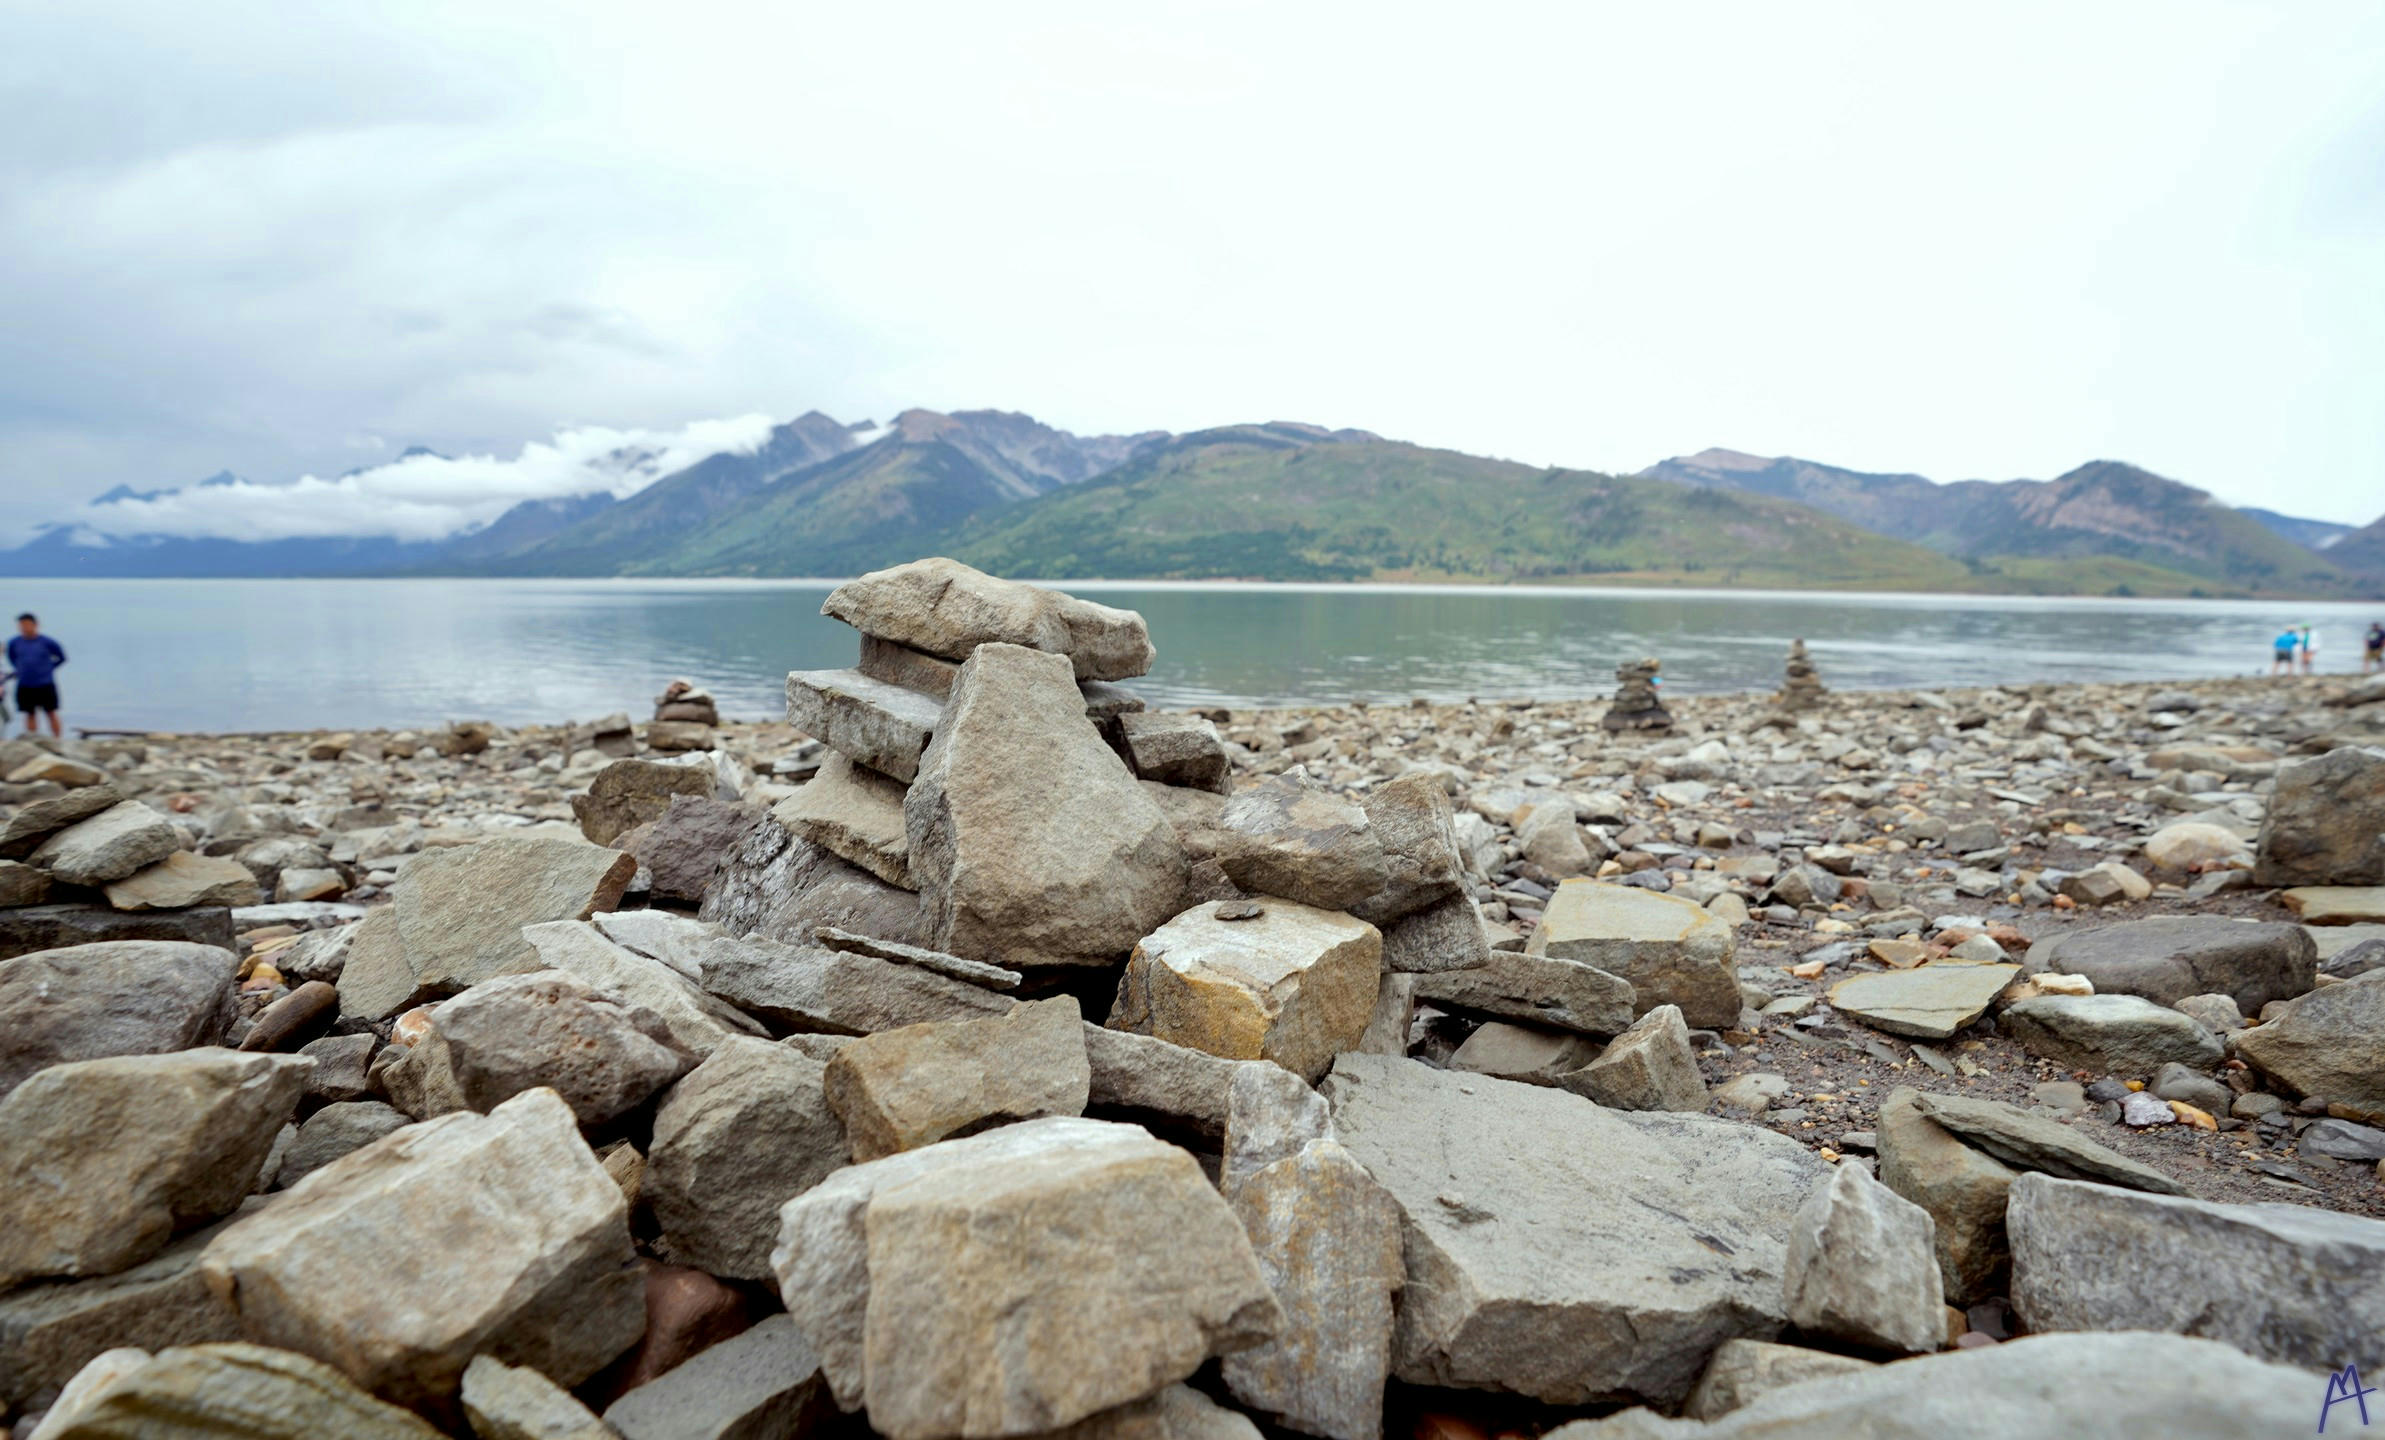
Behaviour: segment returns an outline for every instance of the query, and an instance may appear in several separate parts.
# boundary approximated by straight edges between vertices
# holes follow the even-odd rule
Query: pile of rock
[[[653,719],[647,730],[647,743],[657,750],[671,752],[711,750],[715,743],[715,730],[722,722],[713,696],[686,678],[678,678],[669,682],[657,697]]]
[[[171,816],[125,794],[95,765],[44,755],[12,769],[12,785],[46,785],[56,793],[22,805],[0,825],[0,958],[100,938],[184,939],[228,945],[233,935],[229,907],[257,905],[262,895],[256,874],[234,858],[195,853],[191,835]],[[9,749],[33,750],[31,742],[11,742]]]
[[[1662,663],[1652,657],[1618,665],[1616,672],[1617,689],[1600,724],[1609,732],[1666,732],[1674,726],[1673,716],[1664,706],[1656,692]]]
[[[1820,680],[1802,638],[1793,639],[1785,662],[1783,687],[1776,696],[1776,703],[1786,713],[1813,709],[1820,705],[1828,692]]]
[[[0,1414],[19,1436],[717,1437],[867,1429],[895,1440],[1328,1437],[1565,1426],[1564,1436],[2251,1432],[2300,1404],[2385,1321],[2385,1221],[2211,1198],[2237,1185],[2374,1212],[2385,1141],[2385,962],[2311,917],[2364,915],[2385,751],[2244,759],[2245,720],[2151,725],[2179,755],[2093,757],[2130,728],[2022,695],[1800,715],[1764,743],[1765,696],[1685,705],[1690,735],[1600,731],[1586,708],[1428,707],[1225,722],[1154,714],[1119,686],[1153,658],[1140,617],[931,560],[842,586],[826,607],[863,633],[858,667],[789,677],[790,730],[717,727],[712,750],[618,757],[586,726],[542,738],[460,728],[400,759],[399,813],[353,801],[378,736],[314,738],[282,773],[188,810],[200,848],[284,804],[315,818],[242,855],[302,871],[299,842],[384,874],[361,921],[244,923],[238,947],[134,941],[0,959],[0,1204]],[[2154,872],[2116,924],[2062,888],[2107,838],[2152,841],[2186,808],[2241,849]],[[2302,907],[2299,925],[2247,890],[2256,851]],[[133,763],[111,783],[164,800],[168,768]],[[494,825],[436,808],[477,787]]]

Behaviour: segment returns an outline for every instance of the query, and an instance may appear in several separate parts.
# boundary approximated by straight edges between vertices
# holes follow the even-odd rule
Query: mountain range
[[[2028,593],[2385,596],[2385,517],[2363,529],[2223,504],[2205,492],[2119,461],[2094,460],[2051,480],[1939,481],[1717,449],[1665,460],[1632,476],[1534,466],[1393,441],[1369,432],[1276,421],[1193,432],[1078,436],[1011,412],[906,410],[888,425],[850,425],[814,411],[777,427],[752,451],[714,454],[618,499],[608,492],[523,502],[489,524],[433,542],[352,536],[259,542],[93,533],[89,523],[56,526],[0,556],[0,575],[844,576],[929,553],[949,554],[1000,573],[1052,577],[1612,582]],[[121,487],[96,501],[155,498]]]

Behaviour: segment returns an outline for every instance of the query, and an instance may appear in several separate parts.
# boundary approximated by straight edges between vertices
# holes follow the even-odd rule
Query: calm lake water
[[[1790,638],[1805,636],[1827,684],[1839,689],[1950,686],[2020,680],[2189,678],[2251,673],[2265,667],[2272,636],[2290,623],[2315,627],[2324,671],[2357,669],[2360,631],[2385,606],[2288,602],[2150,601],[1689,591],[1077,583],[1070,590],[1145,614],[1160,654],[1155,672],[1136,684],[1154,703],[1234,705],[1605,694],[1618,661],[1657,654],[1677,692],[1772,688]],[[511,723],[643,714],[665,680],[683,674],[713,688],[726,715],[756,719],[781,712],[785,671],[851,665],[856,634],[817,613],[830,582],[398,580],[310,581],[0,580],[0,615],[35,609],[72,656],[59,678],[68,724],[107,728],[231,730],[417,726],[473,716]]]

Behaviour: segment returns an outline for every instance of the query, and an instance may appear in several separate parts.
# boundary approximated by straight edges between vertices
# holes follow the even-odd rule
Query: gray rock
[[[102,905],[60,903],[0,909],[0,961],[40,951],[90,944],[129,941],[170,941],[230,948],[236,943],[232,910],[215,907],[197,907],[181,910],[124,912]]]
[[[811,780],[772,809],[772,817],[794,834],[871,873],[892,886],[912,889],[903,804],[907,786],[831,751]]]
[[[652,1016],[661,1026],[660,1038],[674,1048],[700,1060],[733,1034],[764,1035],[768,1030],[732,1005],[710,995],[675,967],[614,943],[588,922],[554,921],[524,927],[522,935],[542,964],[569,975],[598,994]],[[694,946],[701,953],[703,941]]]
[[[1406,1060],[1354,1054],[1341,1056],[1324,1086],[1342,1143],[1389,1189],[1405,1213],[1407,1279],[1394,1347],[1394,1374],[1411,1384],[1502,1389],[1555,1405],[1632,1398],[1672,1405],[1686,1396],[1714,1347],[1729,1338],[1770,1338],[1783,1324],[1783,1267],[1790,1222],[1824,1167],[1795,1141],[1728,1121],[1669,1113],[1635,1114],[1607,1110],[1562,1091],[1440,1071]]]
[[[911,944],[928,944],[928,926],[918,895],[885,882],[794,835],[775,819],[766,816],[724,857],[698,916],[734,934],[805,944],[820,927],[832,926]]]
[[[150,1350],[240,1338],[235,1315],[208,1290],[197,1260],[220,1224],[181,1236],[153,1258],[110,1276],[28,1285],[0,1297],[0,1404],[25,1411],[42,1407],[89,1361],[107,1350],[128,1345]]]
[[[570,797],[571,808],[584,836],[595,845],[610,846],[622,835],[658,819],[668,810],[672,797],[711,798],[716,794],[715,775],[698,767],[640,759],[618,759],[597,772],[585,793]]]
[[[36,800],[18,807],[5,821],[0,821],[0,857],[19,859],[31,854],[49,835],[124,802],[126,798],[111,782],[68,790],[64,794]]]
[[[2018,965],[1966,963],[1932,963],[1914,969],[1855,974],[1831,986],[1825,995],[1833,1008],[1866,1025],[1891,1034],[1923,1039],[1947,1039],[1977,1020],[2020,972]]]
[[[861,639],[856,667],[865,676],[925,694],[940,701],[947,697],[958,668],[958,662],[929,654],[898,642],[864,634]]]
[[[1465,868],[1460,853],[1453,809],[1447,792],[1435,776],[1410,772],[1373,789],[1361,801],[1372,833],[1384,852],[1387,877],[1382,889],[1351,907],[1357,917],[1382,928],[1417,912],[1463,899]]]
[[[1295,774],[1273,776],[1241,789],[1228,800],[1220,817],[1220,850],[1216,858],[1229,878],[1246,893],[1276,896],[1320,909],[1346,911],[1385,889],[1391,864],[1365,810],[1354,803],[1311,784]]]
[[[1429,1003],[1591,1035],[1618,1035],[1631,1026],[1637,1010],[1635,985],[1594,965],[1558,957],[1511,951],[1492,951],[1482,967],[1416,975],[1416,997]]]
[[[2009,1263],[2003,1218],[2014,1170],[1938,1125],[1920,1111],[1920,1092],[1900,1086],[1888,1095],[1878,1110],[1875,1131],[1879,1178],[1888,1188],[1929,1212],[1934,1223],[1933,1242],[1944,1294],[1950,1303],[1968,1304],[2003,1291]]]
[[[2231,996],[2222,994],[2188,995],[2172,1006],[2216,1035],[2223,1037],[2232,1031],[2246,1027],[2247,1020]]]
[[[1565,1084],[1600,1056],[1601,1047],[1594,1039],[1578,1034],[1501,1021],[1481,1023],[1450,1058],[1446,1068],[1536,1084]],[[1369,1053],[1406,1054],[1405,1040],[1397,1049]]]
[[[660,1227],[660,1249],[674,1262],[740,1281],[768,1279],[778,1211],[789,1201],[846,1163],[844,1130],[826,1102],[822,1063],[783,1045],[737,1036],[724,1042],[705,1062],[674,1086],[657,1108],[640,1197]]]
[[[1631,983],[1637,1015],[1668,1003],[1679,1007],[1687,1024],[1704,1029],[1735,1025],[1741,1003],[1732,961],[1735,942],[1732,927],[1686,900],[1667,895],[1578,878],[1561,883],[1526,947],[1531,955],[1586,963]]]
[[[1223,742],[1211,722],[1197,715],[1157,712],[1121,714],[1116,720],[1129,762],[1138,779],[1219,794],[1229,793],[1231,786],[1231,763]]]
[[[30,854],[29,863],[68,885],[99,886],[122,879],[183,849],[183,836],[168,817],[136,800],[126,800],[50,835]]]
[[[773,1264],[791,1318],[813,1347],[841,1407],[867,1407],[872,1428],[892,1440],[1026,1435],[1067,1425],[1189,1375],[1210,1356],[1262,1343],[1280,1326],[1281,1316],[1240,1224],[1188,1153],[1130,1126],[1065,1117],[1037,1120],[897,1154],[837,1173],[786,1205]],[[1049,1289],[1054,1275],[1071,1277],[1063,1296]]]
[[[1243,1181],[1275,1163],[1296,1156],[1313,1141],[1333,1138],[1330,1109],[1323,1097],[1298,1077],[1274,1065],[1247,1064],[1237,1067],[1229,1089],[1229,1109],[1219,1170],[1219,1189],[1230,1196]]]
[[[865,954],[747,937],[709,940],[697,948],[706,989],[714,997],[785,1029],[858,1035],[924,1022],[1006,1014],[1014,1002],[1010,996],[918,966]]]
[[[1478,905],[1470,896],[1461,894],[1436,901],[1391,922],[1383,930],[1383,963],[1386,974],[1421,974],[1478,968],[1490,964],[1491,947]]]
[[[1087,1022],[1084,1033],[1091,1078],[1088,1108],[1105,1112],[1107,1116],[1187,1131],[1212,1140],[1225,1134],[1229,1121],[1231,1091],[1238,1075],[1252,1066],[1281,1071],[1270,1062],[1233,1061],[1157,1038],[1124,1032]]]
[[[2385,1222],[2283,1204],[2226,1205],[2029,1174],[2014,1182],[2008,1218],[2013,1256],[2013,1304],[2030,1330],[2153,1330],[2219,1339],[2257,1358],[2328,1370],[2385,1331]]]
[[[119,1056],[50,1066],[0,1099],[0,1172],[11,1179],[0,1195],[0,1292],[32,1277],[111,1275],[160,1253],[175,1235],[231,1212],[253,1189],[277,1135],[292,1114],[311,1060],[207,1048],[162,1055]]]
[[[390,1106],[373,1101],[349,1101],[323,1106],[298,1127],[297,1137],[283,1156],[275,1181],[278,1188],[288,1189],[315,1171],[414,1122],[411,1117]]]
[[[2094,1143],[2061,1122],[1999,1102],[1971,1097],[1924,1093],[1915,1098],[1920,1113],[1960,1139],[2015,1168],[2164,1194],[2185,1193],[2170,1177]]]
[[[865,633],[947,659],[964,662],[981,645],[999,643],[1051,652],[1069,658],[1076,679],[1119,680],[1146,673],[1155,653],[1141,616],[1035,586],[996,578],[941,556],[864,574],[832,591],[821,611]]]
[[[1310,1081],[1322,1074],[1336,1052],[1355,1045],[1372,1017],[1381,973],[1381,940],[1373,927],[1348,915],[1271,897],[1263,902],[1231,902],[1236,912],[1256,906],[1255,918],[1222,919],[1226,905],[1197,905],[1159,927],[1136,945],[1120,981],[1109,1025],[1233,1059],[1272,1061]]]
[[[1797,1211],[1788,1245],[1786,1294],[1789,1320],[1800,1332],[1867,1350],[1914,1354],[1937,1350],[1946,1340],[1945,1304],[1936,1256],[1935,1224],[1927,1211],[1876,1181],[1860,1163],[1839,1165]]]
[[[2188,1016],[2135,995],[2041,995],[2009,1005],[2000,1018],[2001,1029],[2025,1047],[2060,1064],[2130,1078],[2150,1075],[2166,1063],[2176,1062],[2206,1071],[2224,1058],[2220,1041]]]
[[[45,872],[15,860],[0,860],[0,908],[12,908],[35,905],[47,898],[51,888],[51,879]]]
[[[833,1417],[835,1407],[825,1391],[818,1360],[791,1319],[776,1314],[737,1335],[702,1350],[684,1362],[614,1401],[604,1412],[604,1423],[626,1440],[796,1440]]]
[[[618,1002],[560,972],[545,971],[497,978],[477,986],[439,1007],[431,1020],[462,1100],[469,1108],[485,1113],[518,1094],[541,1086],[557,1092],[584,1127],[601,1125],[630,1111],[694,1066],[697,1056],[673,1043],[668,1025],[651,1011]]]
[[[1801,1347],[1754,1340],[1728,1340],[1718,1347],[1682,1412],[1691,1420],[1715,1420],[1779,1389],[1811,1380],[1856,1373],[1874,1368],[1873,1362]]]
[[[648,878],[648,894],[652,900],[699,904],[709,889],[721,859],[763,817],[763,807],[751,802],[673,796],[663,815],[624,838],[622,848],[636,860]]]
[[[2227,1114],[2235,1096],[2230,1089],[2194,1067],[2176,1062],[2170,1062],[2160,1066],[2148,1087],[2148,1092],[2164,1100],[2176,1100],[2195,1106],[2216,1117]]]
[[[554,1093],[533,1089],[483,1115],[452,1113],[405,1129],[329,1165],[266,1208],[225,1227],[201,1259],[211,1287],[232,1302],[249,1337],[326,1360],[376,1395],[413,1406],[445,1404],[456,1392],[465,1366],[477,1353],[536,1369],[562,1385],[577,1385],[635,1341],[645,1326],[644,1291],[620,1189],[583,1142],[571,1110]]]
[[[2255,1015],[2266,1002],[2292,998],[2313,988],[2317,954],[2315,944],[2301,926],[2283,923],[2249,923],[2212,916],[2164,916],[2060,933],[2031,947],[2026,961],[2028,970],[2086,975],[2098,994],[2124,994],[2171,1006],[2192,995],[2215,993],[2229,996],[2243,1012]]]
[[[2385,969],[2316,990],[2284,1005],[2264,1023],[2233,1038],[2236,1054],[2270,1079],[2294,1093],[2372,1108],[2385,1108]]]
[[[603,937],[632,952],[659,961],[689,979],[700,983],[703,975],[694,953],[704,942],[730,934],[723,927],[667,910],[646,909],[626,911],[600,912],[589,921]]]
[[[255,877],[237,861],[178,849],[162,859],[104,887],[107,900],[113,908],[124,911],[188,908],[194,906],[248,906],[262,898]]]
[[[1710,1099],[1678,1007],[1664,1004],[1649,1012],[1612,1041],[1597,1059],[1576,1073],[1559,1077],[1557,1083],[1610,1108],[1627,1110],[1703,1112]]]
[[[564,839],[511,837],[426,852],[410,860],[391,889],[398,936],[419,985],[435,994],[452,994],[491,978],[540,968],[540,956],[523,934],[523,927],[544,922],[584,920],[597,911],[613,909],[635,873],[636,861],[626,854]]]
[[[2278,1430],[2278,1417],[2316,1408],[2314,1377],[2301,1370],[2262,1363],[2219,1343],[2170,1336],[2062,1334],[1928,1356],[1784,1387],[1710,1423],[1662,1420],[1641,1409],[1551,1430],[1546,1440],[2006,1440],[2080,1433],[2081,1417],[2090,1417],[2094,1434],[2164,1437],[2168,1440],[2235,1440]]]
[[[170,1349],[84,1398],[78,1410],[59,1427],[43,1426],[42,1440],[148,1440],[153,1437],[239,1436],[244,1440],[316,1440],[333,1435],[345,1440],[439,1440],[439,1432],[409,1411],[368,1397],[331,1366],[285,1351],[248,1343],[212,1343]]]
[[[1395,1295],[1404,1282],[1401,1210],[1395,1201],[1340,1144],[1321,1138],[1235,1182],[1226,1193],[1285,1317],[1274,1338],[1257,1347],[1224,1356],[1221,1369],[1226,1385],[1237,1401],[1298,1432],[1341,1440],[1377,1440],[1383,1429],[1383,1394],[1390,1367]]]
[[[863,766],[907,784],[916,778],[924,751],[938,726],[943,707],[934,698],[871,678],[853,670],[790,672],[786,684],[786,721]]]
[[[2297,1150],[2306,1155],[2315,1154],[2342,1161],[2367,1164],[2385,1160],[2385,1130],[2332,1118],[2316,1119],[2297,1136]]]
[[[1181,909],[1189,864],[1173,827],[1087,720],[1064,663],[1049,654],[1010,645],[981,645],[962,665],[940,727],[904,803],[912,872],[919,886],[932,948],[1014,969],[1110,964]]]
[[[315,1061],[315,1068],[306,1085],[305,1094],[308,1099],[336,1103],[360,1100],[366,1095],[370,1062],[378,1045],[377,1036],[365,1034],[323,1036],[302,1046],[297,1053]]]
[[[224,1043],[237,1015],[237,959],[227,948],[169,941],[121,941],[41,951],[0,962],[0,1097],[40,1070],[54,1064],[119,1055],[157,1054]]]
[[[1047,1434],[1043,1440],[1261,1440],[1261,1431],[1245,1415],[1220,1405],[1187,1384],[1173,1384],[1142,1400],[1113,1408]]]
[[[1091,1081],[1080,1008],[1074,996],[1017,1004],[1007,1015],[927,1023],[870,1034],[840,1048],[826,1066],[824,1085],[828,1105],[843,1122],[847,1145],[857,1163],[1000,1125],[1045,1116],[1082,1114]]]
[[[2385,884],[2385,749],[2344,747],[2310,760],[2280,766],[2257,843],[2253,880],[2260,886],[2347,885]]]
[[[616,1434],[567,1391],[533,1369],[508,1365],[488,1355],[475,1357],[463,1373],[459,1395],[462,1408],[477,1440],[616,1440]]]

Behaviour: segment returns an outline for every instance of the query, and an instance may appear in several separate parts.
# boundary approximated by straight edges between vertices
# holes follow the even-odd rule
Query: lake
[[[1154,673],[1135,685],[1157,705],[1243,705],[1605,694],[1618,661],[1656,654],[1676,692],[1773,688],[1790,639],[1806,637],[1825,682],[1838,689],[1956,686],[2027,680],[2179,679],[2249,673],[2265,668],[2271,637],[2289,623],[2315,626],[2323,670],[2357,669],[2360,631],[2385,606],[2302,602],[2174,601],[1604,589],[1076,583],[1069,590],[1144,613],[1160,655]],[[851,665],[856,633],[817,614],[831,582],[451,580],[14,580],[0,581],[0,615],[34,609],[72,657],[59,678],[69,725],[171,731],[421,726],[471,716],[511,723],[584,719],[623,709],[642,719],[665,680],[682,674],[710,687],[733,718],[780,714],[785,671]]]

